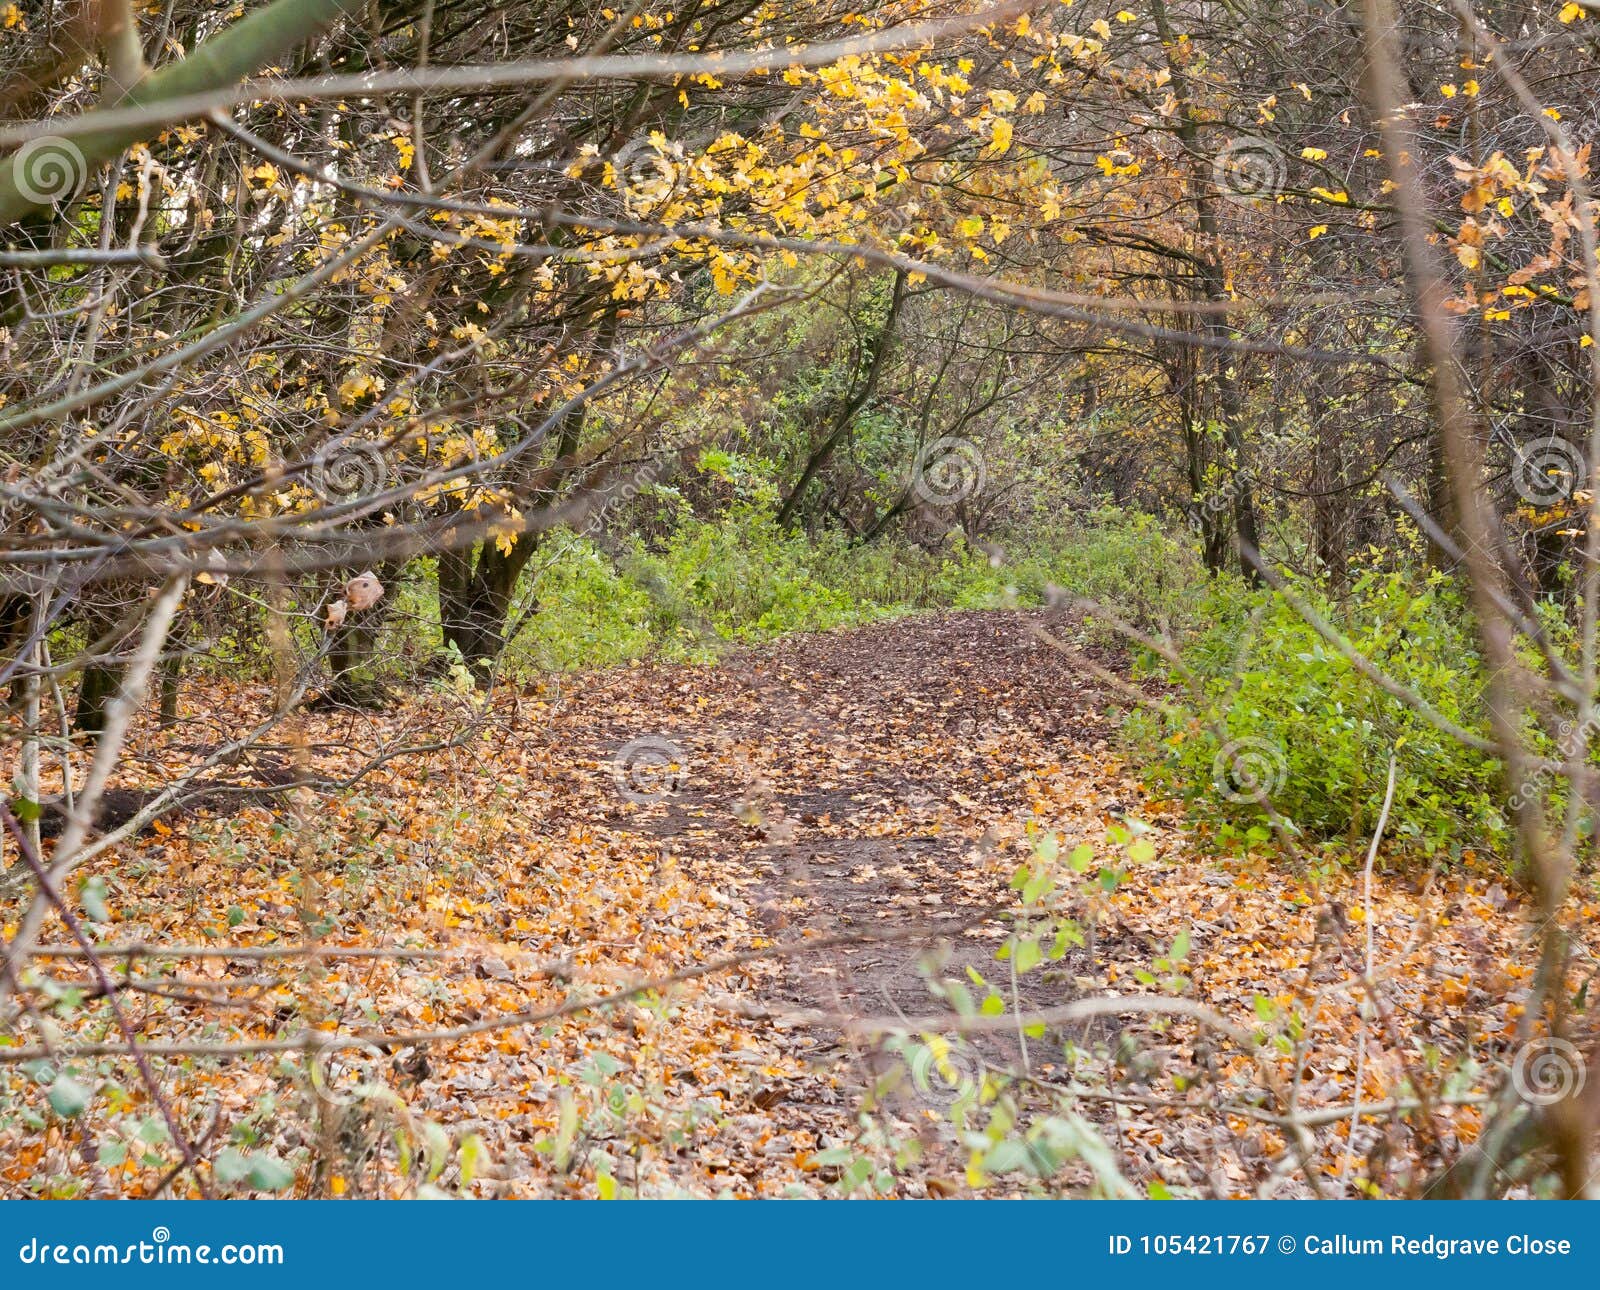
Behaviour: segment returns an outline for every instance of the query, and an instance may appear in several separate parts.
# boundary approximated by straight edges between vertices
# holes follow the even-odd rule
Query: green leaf
[[[253,1186],[260,1190],[269,1191],[281,1191],[291,1186],[294,1180],[294,1172],[287,1164],[271,1154],[263,1153],[250,1157],[249,1177]]]
[[[213,1163],[213,1169],[216,1179],[226,1185],[236,1184],[243,1181],[251,1175],[251,1163],[249,1158],[237,1149],[230,1147],[219,1153]]]
[[[47,1095],[49,1103],[57,1114],[65,1118],[74,1118],[86,1109],[91,1095],[90,1090],[76,1080],[63,1074],[51,1084]]]
[[[111,915],[106,903],[108,889],[104,878],[97,875],[87,878],[79,887],[80,900],[85,912],[90,919],[97,922],[110,922]]]
[[[996,1174],[1021,1171],[1027,1168],[1029,1161],[1029,1156],[1026,1144],[1013,1138],[997,1142],[983,1157],[982,1167],[987,1173]]]

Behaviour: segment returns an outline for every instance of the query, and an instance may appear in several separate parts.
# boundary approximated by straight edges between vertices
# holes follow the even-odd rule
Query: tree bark
[[[1233,335],[1226,313],[1213,312],[1205,314],[1204,330],[1215,343],[1208,351],[1214,370],[1219,418],[1223,429],[1233,524],[1240,548],[1240,565],[1243,576],[1253,585],[1260,585],[1260,576],[1246,553],[1260,550],[1254,486],[1247,460],[1243,424],[1243,403],[1232,357],[1225,344]],[[1164,49],[1173,91],[1181,107],[1176,131],[1190,160],[1190,184],[1201,246],[1196,259],[1198,278],[1196,297],[1218,305],[1227,300],[1226,275],[1211,250],[1218,243],[1219,233],[1213,177],[1206,173],[1204,160],[1198,146],[1199,118],[1190,94],[1185,69],[1173,55],[1175,43],[1164,0],[1152,0],[1152,14]]]

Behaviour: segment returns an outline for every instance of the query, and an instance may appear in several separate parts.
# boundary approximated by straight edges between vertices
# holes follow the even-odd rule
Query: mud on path
[[[799,637],[681,675],[694,700],[660,715],[659,728],[596,742],[597,764],[612,766],[623,798],[606,823],[649,836],[681,865],[734,873],[746,908],[771,942],[862,940],[787,956],[772,969],[754,974],[730,1005],[769,1021],[810,1073],[800,1086],[773,1091],[768,1113],[782,1120],[784,1105],[807,1117],[834,1107],[841,1131],[882,1057],[843,1044],[837,1023],[845,1019],[927,1016],[951,1011],[941,983],[953,981],[980,999],[979,977],[1028,1010],[1072,999],[1082,950],[1015,983],[994,953],[1008,928],[992,911],[1016,902],[1008,881],[1030,853],[1028,821],[1093,845],[1136,799],[1114,756],[1112,696],[1039,633],[1041,627],[1075,637],[1075,627],[1036,613],[982,612],[904,619],[847,632]],[[1017,1062],[1016,1039],[985,1039],[984,1058],[1008,1068]],[[1116,663],[1101,647],[1074,642],[1103,663]]]

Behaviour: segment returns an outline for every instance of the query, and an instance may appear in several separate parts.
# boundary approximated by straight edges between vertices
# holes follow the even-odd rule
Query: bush
[[[1351,853],[1361,850],[1381,808],[1391,751],[1397,758],[1396,793],[1388,833],[1424,856],[1476,847],[1502,849],[1507,839],[1496,761],[1465,746],[1368,679],[1310,625],[1282,594],[1247,590],[1237,579],[1218,579],[1202,609],[1207,625],[1180,652],[1191,681],[1168,675],[1181,692],[1177,718],[1138,714],[1126,726],[1153,779],[1231,843],[1260,839],[1264,813],[1248,791],[1251,779],[1270,789],[1271,803],[1303,833]],[[1481,696],[1484,678],[1471,623],[1455,585],[1445,576],[1374,570],[1357,579],[1347,600],[1336,607],[1304,581],[1293,584],[1290,592],[1345,634],[1357,650],[1459,727],[1486,736],[1487,718]]]
[[[505,663],[512,672],[603,667],[650,657],[680,660],[713,659],[725,644],[757,642],[796,632],[830,630],[920,611],[1040,606],[1059,593],[1095,598],[1142,622],[1152,622],[1158,609],[1193,604],[1204,581],[1187,549],[1165,537],[1153,519],[1108,509],[1092,512],[1057,536],[1054,547],[1029,546],[1025,538],[1007,544],[1006,555],[974,549],[956,531],[937,552],[889,538],[866,545],[837,532],[809,535],[777,525],[770,496],[761,495],[729,502],[714,521],[680,510],[651,545],[636,536],[612,559],[585,539],[567,532],[553,533],[530,567],[525,590],[540,606],[509,651]]]
[[[545,549],[536,555],[528,576],[539,607],[507,652],[506,664],[512,672],[528,670],[557,671],[606,667],[642,659],[653,651],[655,640],[652,625],[654,606],[644,589],[618,575],[611,561],[586,541],[565,533],[554,535]]]

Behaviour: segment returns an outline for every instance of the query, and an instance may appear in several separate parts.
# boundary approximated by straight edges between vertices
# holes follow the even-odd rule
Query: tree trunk
[[[384,707],[392,698],[390,690],[369,671],[374,659],[376,643],[390,602],[387,592],[378,604],[358,613],[353,612],[331,635],[327,654],[331,683],[321,702],[330,706],[374,709]],[[377,565],[374,574],[386,588],[392,588],[400,570],[398,562]]]
[[[162,660],[159,666],[160,676],[159,719],[163,729],[176,724],[178,717],[178,707],[183,659],[180,654],[174,654]]]
[[[92,665],[85,668],[81,675],[73,722],[73,730],[78,733],[97,734],[103,731],[107,705],[118,689],[121,674],[115,669]]]
[[[1332,367],[1320,367],[1312,378],[1308,410],[1314,437],[1311,460],[1310,485],[1314,545],[1317,557],[1334,589],[1339,592],[1347,585],[1351,514],[1345,477],[1347,468],[1344,450],[1343,433],[1336,407],[1335,389],[1338,373]]]
[[[438,560],[438,588],[442,633],[446,645],[453,646],[480,681],[485,681],[506,644],[504,632],[517,580],[537,546],[535,534],[519,535],[508,553],[489,541],[475,548],[443,553]]]
[[[1253,585],[1260,585],[1261,579],[1250,558],[1260,546],[1252,472],[1246,458],[1243,424],[1243,403],[1227,343],[1234,334],[1226,313],[1212,312],[1205,315],[1204,330],[1213,343],[1207,350],[1218,394],[1217,404],[1227,455],[1227,483],[1231,496],[1231,508],[1240,550],[1241,573]],[[1198,145],[1200,115],[1190,94],[1185,68],[1173,54],[1175,43],[1164,0],[1153,0],[1152,13],[1167,59],[1172,88],[1181,109],[1176,131],[1191,161],[1190,188],[1202,247],[1217,246],[1220,240],[1215,183]],[[1197,297],[1220,306],[1228,299],[1224,268],[1208,250],[1196,256]]]
[[[1207,439],[1200,417],[1195,390],[1196,363],[1194,349],[1184,349],[1176,355],[1173,379],[1185,447],[1185,462],[1195,527],[1201,542],[1203,563],[1209,574],[1219,574],[1226,566],[1227,530],[1206,492],[1207,455],[1205,450]]]

